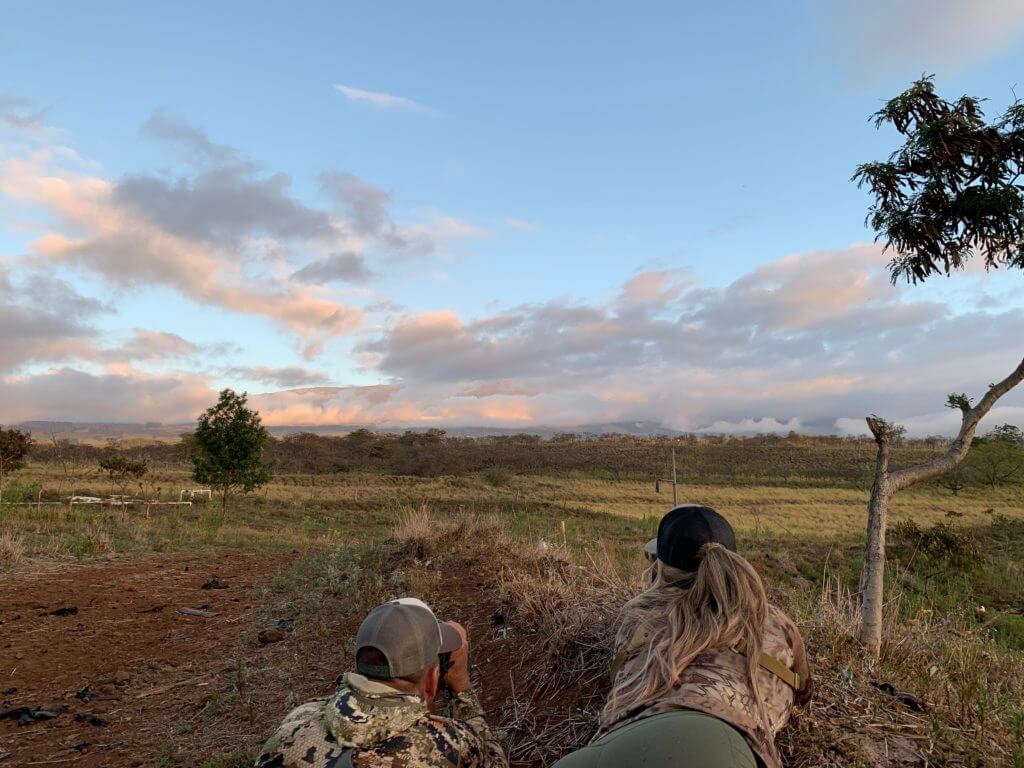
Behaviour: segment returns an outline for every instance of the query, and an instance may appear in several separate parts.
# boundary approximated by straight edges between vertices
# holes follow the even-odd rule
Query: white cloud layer
[[[429,107],[406,97],[397,96],[384,92],[378,92],[366,90],[343,84],[337,84],[333,87],[348,100],[369,104],[375,107],[388,110],[416,112],[422,114],[436,116],[436,111]]]

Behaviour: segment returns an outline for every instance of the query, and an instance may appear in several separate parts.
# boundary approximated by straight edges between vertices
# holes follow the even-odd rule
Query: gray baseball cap
[[[453,651],[462,647],[462,637],[454,627],[440,620],[424,602],[416,598],[400,598],[378,606],[372,610],[359,627],[356,638],[356,653],[367,647],[375,648],[385,657],[388,665],[382,666],[357,663],[357,672],[371,678],[388,679],[412,675],[434,664],[439,654]]]

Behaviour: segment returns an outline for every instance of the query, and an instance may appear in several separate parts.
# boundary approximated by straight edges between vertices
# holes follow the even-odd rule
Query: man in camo
[[[346,673],[337,691],[330,698],[313,700],[293,710],[265,745],[255,765],[259,768],[428,768],[439,766],[463,766],[469,768],[507,768],[507,760],[485,720],[479,701],[471,686],[468,669],[468,640],[464,629],[455,622],[440,622],[425,603],[414,598],[404,598],[376,607],[362,623],[356,637],[356,673]],[[449,700],[443,715],[432,714],[431,705],[441,687]],[[450,667],[443,675],[438,664],[440,654],[450,654]]]

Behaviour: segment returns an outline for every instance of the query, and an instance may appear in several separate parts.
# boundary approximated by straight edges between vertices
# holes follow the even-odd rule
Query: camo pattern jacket
[[[451,717],[434,716],[418,696],[402,693],[384,684],[353,673],[347,673],[335,694],[328,698],[313,700],[293,710],[265,745],[255,764],[256,768],[404,768],[458,767],[463,768],[507,768],[507,759],[485,721],[483,711],[475,694],[469,690],[452,699]]]
[[[640,710],[604,713],[596,739],[617,728],[645,717],[681,709],[696,710],[727,722],[742,734],[763,765],[769,768],[783,768],[774,743],[775,736],[789,720],[794,704],[804,704],[812,696],[812,683],[803,640],[798,628],[780,609],[772,605],[768,612],[763,650],[799,674],[802,681],[800,691],[795,691],[774,674],[762,669],[757,670],[758,691],[767,717],[767,725],[761,722],[754,693],[748,677],[746,656],[728,648],[710,649],[700,654],[683,672],[679,683],[670,693]],[[618,675],[627,674],[643,663],[644,654],[637,649],[625,662]]]

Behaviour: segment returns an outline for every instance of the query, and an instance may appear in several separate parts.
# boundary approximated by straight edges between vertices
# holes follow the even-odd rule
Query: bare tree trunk
[[[892,492],[890,487],[888,466],[891,441],[891,426],[879,419],[869,418],[867,422],[877,444],[875,475],[869,505],[864,566],[861,579],[862,613],[861,640],[876,658],[880,652],[883,616],[885,553],[888,507]]]
[[[862,619],[860,642],[876,657],[880,654],[883,614],[886,523],[889,501],[896,492],[946,473],[956,468],[967,454],[978,424],[1000,398],[1024,379],[1024,359],[1015,370],[1001,382],[992,385],[977,405],[972,407],[966,395],[951,395],[947,405],[961,409],[962,421],[960,432],[943,455],[928,463],[892,472],[888,469],[890,448],[895,433],[892,425],[875,416],[869,417],[867,423],[878,445],[874,481],[869,505],[865,560],[861,581]]]

